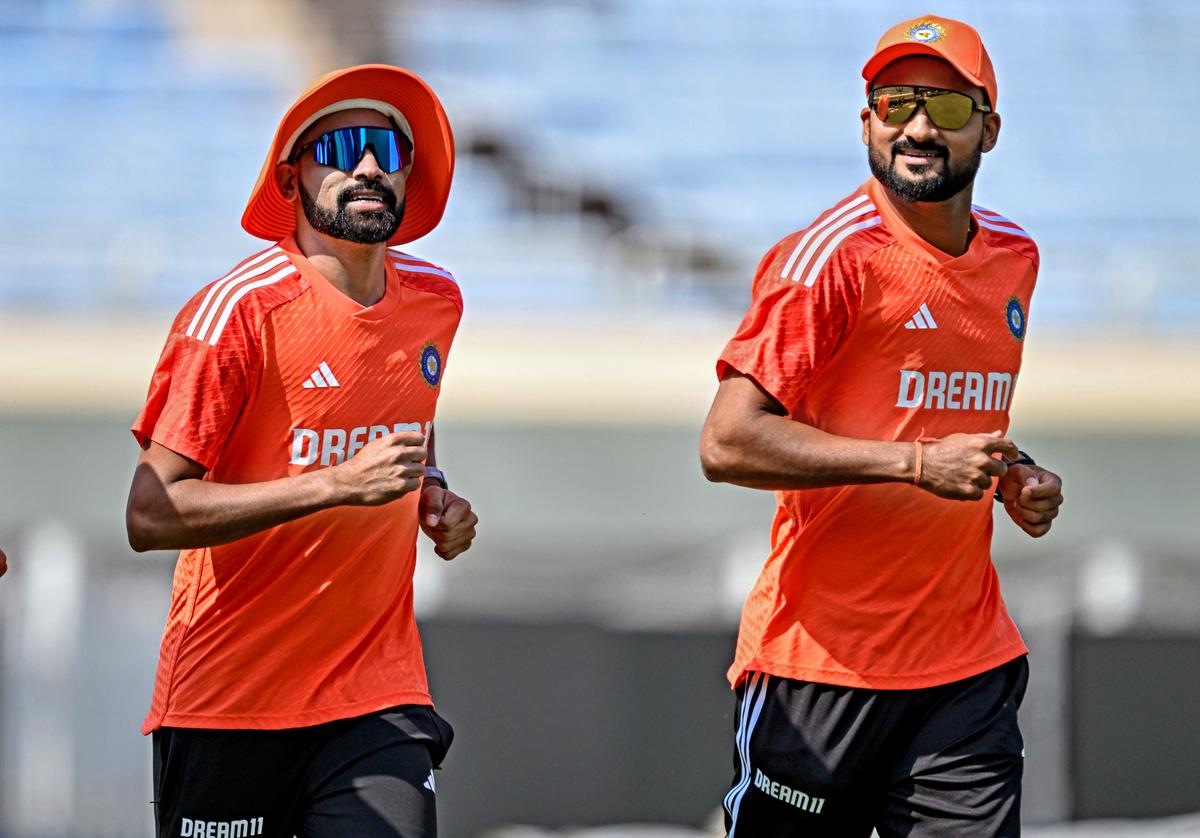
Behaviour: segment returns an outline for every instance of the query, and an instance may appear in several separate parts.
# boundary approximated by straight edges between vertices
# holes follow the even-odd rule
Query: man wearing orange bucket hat
[[[1016,718],[1027,680],[1026,648],[1005,607],[990,554],[993,497],[1019,528],[1035,538],[1048,532],[1062,502],[1061,479],[1036,464],[1005,436],[1040,256],[1028,232],[1000,214],[971,203],[980,156],[995,147],[1000,129],[994,68],[977,31],[963,23],[927,14],[887,30],[863,70],[868,98],[860,116],[872,179],[766,253],[755,276],[750,309],[717,363],[720,385],[703,433],[701,456],[708,478],[777,492],[771,554],[745,604],[730,680],[738,696],[734,783],[724,799],[728,837],[815,836],[1018,836],[1023,744]]]
[[[433,421],[446,358],[460,318],[463,301],[449,272],[394,247],[427,234],[443,216],[454,167],[451,129],[437,97],[419,77],[396,67],[366,64],[316,79],[283,116],[241,222],[247,231],[273,243],[194,295],[175,319],[133,432],[142,448],[129,497],[126,526],[134,549],[181,549],[150,712],[142,730],[153,735],[155,813],[159,836],[435,836],[434,772],[450,745],[453,730],[433,711],[414,617],[412,581],[419,528],[447,561],[470,547],[478,520],[467,501],[451,492],[434,462]]]

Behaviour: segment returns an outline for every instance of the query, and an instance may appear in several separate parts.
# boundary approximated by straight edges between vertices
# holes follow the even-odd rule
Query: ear
[[[1001,124],[1001,119],[999,115],[995,113],[988,113],[984,115],[983,137],[981,149],[984,153],[989,152],[997,145]]]
[[[870,143],[870,125],[872,113],[869,108],[864,107],[859,114],[862,121],[862,140],[863,144],[869,147]]]
[[[298,194],[298,173],[294,164],[286,161],[277,164],[274,173],[276,184],[285,200],[290,201],[295,200]]]

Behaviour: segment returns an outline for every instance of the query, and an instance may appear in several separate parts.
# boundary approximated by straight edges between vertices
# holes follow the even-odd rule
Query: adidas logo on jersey
[[[926,303],[922,303],[918,310],[913,316],[905,325],[905,329],[938,329],[938,326]]]
[[[318,367],[302,385],[304,389],[323,388],[336,388],[341,386],[339,382],[326,362],[322,361]]]

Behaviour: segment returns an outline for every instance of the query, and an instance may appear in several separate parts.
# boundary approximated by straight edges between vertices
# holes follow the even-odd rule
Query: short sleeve
[[[187,335],[197,301],[193,300],[177,317],[152,377],[146,403],[131,429],[139,444],[146,448],[151,440],[210,469],[215,463],[258,377],[258,343],[256,335],[243,316],[241,307],[236,309],[214,343]]]
[[[769,251],[760,263],[755,275],[750,306],[735,334],[723,350],[717,364],[717,378],[723,378],[732,369],[752,378],[783,405],[791,416],[796,414],[814,379],[833,357],[853,327],[861,304],[861,263],[845,248],[841,248],[830,257],[810,286],[783,276],[782,269],[794,245],[789,237]]]

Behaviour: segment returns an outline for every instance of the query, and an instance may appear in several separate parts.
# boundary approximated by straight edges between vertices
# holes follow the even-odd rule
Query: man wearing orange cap
[[[777,492],[771,554],[746,602],[730,679],[738,695],[734,784],[724,799],[728,837],[833,836],[1005,836],[1018,835],[1023,746],[1016,715],[1027,681],[1026,647],[1005,608],[990,555],[993,495],[1016,525],[1035,538],[1047,533],[1062,501],[1061,480],[1026,457],[1005,435],[1039,257],[1029,233],[997,213],[971,203],[980,156],[994,147],[1000,130],[995,72],[976,30],[957,21],[926,15],[895,26],[884,35],[863,71],[869,97],[861,115],[872,178],[805,228],[779,242],[758,265],[749,311],[718,361],[719,389],[704,429],[700,455],[708,478]]]
[[[245,230],[274,243],[195,295],[176,318],[133,431],[142,449],[129,497],[126,526],[134,550],[181,549],[152,702],[143,732],[152,733],[157,835],[165,836],[435,836],[434,772],[450,745],[453,730],[432,709],[413,611],[413,577],[418,527],[447,561],[470,547],[478,520],[467,501],[449,491],[434,461],[433,422],[445,361],[461,315],[461,294],[449,272],[392,247],[429,233],[443,215],[453,170],[454,146],[446,116],[435,95],[418,77],[399,68],[371,64],[331,73],[312,84],[283,117],[242,220]]]

